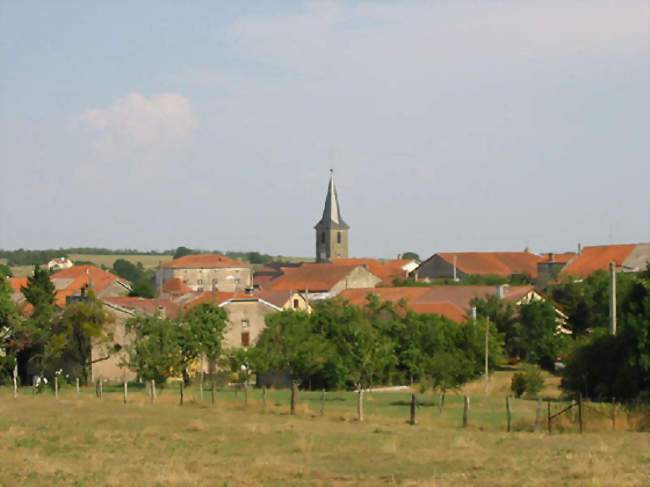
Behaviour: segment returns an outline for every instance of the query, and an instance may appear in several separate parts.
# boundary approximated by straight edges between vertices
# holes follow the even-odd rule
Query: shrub
[[[526,390],[526,380],[523,373],[518,372],[513,375],[511,383],[511,389],[517,398],[522,396]]]
[[[518,372],[513,375],[511,383],[511,389],[517,398],[521,397],[525,393],[529,396],[534,397],[543,389],[545,381],[539,368],[533,365],[525,365],[523,372]]]

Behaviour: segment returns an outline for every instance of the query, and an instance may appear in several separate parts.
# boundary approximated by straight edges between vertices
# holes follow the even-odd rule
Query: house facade
[[[214,289],[225,292],[238,292],[252,286],[251,270],[248,265],[218,254],[194,254],[178,258],[161,265],[156,271],[156,285],[159,292],[164,289],[168,281],[177,278],[186,286],[193,291],[208,291]]]

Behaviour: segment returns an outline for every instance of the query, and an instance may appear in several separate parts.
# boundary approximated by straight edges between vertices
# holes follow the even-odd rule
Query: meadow
[[[355,392],[327,392],[324,415],[320,415],[321,391],[301,391],[296,416],[289,415],[289,391],[269,390],[264,408],[260,389],[250,390],[248,405],[244,405],[244,392],[233,388],[217,391],[214,406],[207,388],[201,401],[197,385],[186,389],[184,405],[179,405],[179,383],[171,383],[158,392],[157,401],[152,404],[142,384],[130,384],[128,403],[124,405],[121,385],[105,385],[102,401],[96,397],[94,387],[83,388],[78,397],[73,385],[63,385],[57,400],[50,389],[34,395],[30,388],[22,388],[16,400],[5,386],[0,393],[0,486],[19,485],[31,486],[140,485],[206,486],[367,485],[440,486],[464,484],[481,485],[646,485],[650,483],[650,434],[628,431],[635,428],[621,413],[615,432],[607,421],[588,421],[582,435],[568,417],[549,435],[544,428],[534,432],[536,400],[513,399],[513,433],[505,432],[505,405],[496,380],[490,396],[472,395],[469,427],[462,428],[462,394],[450,394],[441,413],[437,395],[421,394],[416,426],[408,424],[410,392],[366,392],[364,422],[357,422]],[[554,412],[564,406],[558,399],[553,404]]]

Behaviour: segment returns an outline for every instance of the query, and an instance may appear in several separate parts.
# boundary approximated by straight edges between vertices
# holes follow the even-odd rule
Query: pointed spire
[[[322,218],[316,226],[327,226],[333,228],[349,228],[349,226],[345,223],[341,217],[339,204],[335,184],[334,185],[333,169],[330,169],[330,176],[323,214]]]

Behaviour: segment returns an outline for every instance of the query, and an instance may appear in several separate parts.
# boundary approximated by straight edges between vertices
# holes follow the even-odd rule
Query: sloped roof
[[[171,298],[155,298],[149,299],[138,297],[114,297],[112,298],[104,298],[103,301],[107,303],[116,305],[124,308],[142,312],[153,317],[161,307],[165,312],[166,316],[170,318],[174,318],[178,315],[179,307]]]
[[[321,292],[328,291],[337,283],[343,279],[355,269],[359,265],[349,265],[330,263],[321,263],[317,264],[304,264],[296,268],[283,268],[284,274],[277,278],[267,284],[266,288],[272,290],[288,290]]]
[[[239,268],[245,268],[249,267],[248,265],[225,256],[218,254],[190,254],[162,264],[162,267],[171,268],[228,268],[232,267]]]
[[[553,253],[542,254],[542,260],[538,261],[541,263],[552,263],[550,262],[559,263],[568,263],[578,255],[574,252],[565,252],[563,253]],[[551,260],[551,254],[552,254],[553,260]]]
[[[453,303],[447,302],[443,302],[439,303],[413,303],[408,306],[413,312],[420,314],[438,314],[446,317],[457,323],[461,323],[467,319],[468,317],[467,313]]]
[[[289,301],[291,297],[291,291],[287,290],[261,290],[254,293],[254,296],[270,303],[274,305],[279,307],[283,307]]]
[[[61,270],[51,275],[50,278],[57,290],[56,303],[59,307],[65,307],[67,296],[74,296],[80,294],[82,287],[88,287],[92,282],[92,290],[97,294],[101,293],[108,286],[116,282],[128,289],[130,282],[98,267],[91,265],[80,265]]]
[[[508,277],[513,274],[523,274],[532,277],[537,277],[537,263],[543,258],[535,254],[528,252],[445,252],[436,254],[449,263],[453,265],[456,256],[456,267],[466,274],[471,275],[497,275],[503,277]]]
[[[255,299],[255,297],[243,293],[227,292],[215,291],[214,293],[211,291],[202,291],[196,292],[189,293],[174,299],[174,302],[183,308],[188,309],[204,302],[213,302],[218,305],[231,299]]]
[[[349,227],[343,220],[341,217],[338,199],[333,177],[333,172],[331,172],[323,214],[321,220],[317,223],[315,227],[324,226],[328,228],[341,229],[348,229]]]
[[[609,270],[609,262],[615,262],[617,266],[621,266],[627,258],[636,248],[637,244],[629,244],[625,245],[612,245],[584,247],[581,254],[572,262],[562,270],[562,274],[585,278],[591,274],[599,270]]]
[[[179,295],[186,294],[192,292],[192,289],[184,283],[182,279],[175,277],[168,280],[163,286],[162,291],[169,294],[175,295]]]
[[[330,261],[335,264],[346,265],[364,265],[373,274],[381,279],[380,285],[392,285],[394,277],[402,278],[406,277],[406,272],[397,264],[382,264],[379,260],[370,258],[334,258]]]
[[[434,313],[446,316],[454,321],[459,322],[466,318],[471,306],[471,302],[474,297],[484,298],[497,293],[497,286],[473,286],[452,285],[448,286],[414,287],[395,287],[352,289],[347,289],[341,292],[340,296],[356,306],[366,306],[368,294],[375,294],[383,301],[390,301],[396,304],[403,300],[407,300],[407,307],[418,313]],[[509,301],[516,302],[535,289],[533,286],[504,286],[504,299]]]

